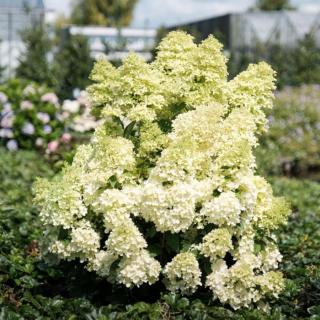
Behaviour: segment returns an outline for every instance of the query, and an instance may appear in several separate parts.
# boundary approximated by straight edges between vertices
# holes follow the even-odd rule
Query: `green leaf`
[[[136,123],[136,121],[132,121],[129,125],[127,125],[124,131],[124,137],[126,138],[130,137],[131,134],[134,127]]]
[[[171,234],[166,235],[166,242],[167,248],[169,248],[172,252],[176,253],[180,252],[180,238],[178,234],[173,234],[169,233]]]

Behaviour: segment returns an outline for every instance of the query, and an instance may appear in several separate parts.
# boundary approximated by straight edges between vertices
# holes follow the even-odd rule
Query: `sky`
[[[256,2],[253,0],[139,0],[134,12],[132,27],[150,27],[154,28],[162,26],[168,26],[201,19],[232,12],[238,12],[245,11]],[[70,8],[72,0],[44,0],[47,8],[53,10],[58,13],[63,13],[66,15],[70,12]],[[293,0],[290,2],[300,10],[311,12],[320,12],[320,0]]]

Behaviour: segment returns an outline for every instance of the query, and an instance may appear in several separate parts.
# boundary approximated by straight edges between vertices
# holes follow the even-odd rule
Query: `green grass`
[[[147,303],[135,293],[121,288],[112,288],[105,281],[86,271],[79,264],[65,262],[58,264],[48,264],[39,258],[39,240],[42,236],[41,225],[32,202],[31,186],[36,176],[51,176],[55,172],[36,153],[23,151],[12,153],[0,149],[0,313],[0,319],[85,319],[89,320],[126,319],[188,319],[192,320],[223,319],[255,320],[260,319],[320,319],[320,184],[311,181],[280,178],[271,178],[276,195],[285,195],[292,203],[293,211],[288,223],[279,233],[280,249],[284,256],[282,267],[287,279],[286,290],[272,306],[271,314],[267,315],[257,310],[242,310],[234,311],[215,302],[209,302],[200,295],[196,297],[183,298],[177,295],[164,295],[157,302]]]

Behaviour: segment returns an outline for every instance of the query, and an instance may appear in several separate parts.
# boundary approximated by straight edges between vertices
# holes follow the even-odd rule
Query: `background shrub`
[[[276,94],[275,105],[273,109],[268,112],[269,125],[270,127],[266,135],[261,138],[260,146],[256,152],[258,160],[258,169],[265,173],[272,174],[281,174],[299,176],[312,176],[314,179],[318,177],[320,161],[320,89],[319,85],[305,85],[297,88],[291,87],[287,87]]]
[[[19,148],[44,150],[48,153],[53,153],[57,151],[59,146],[70,148],[70,143],[73,138],[81,137],[81,134],[92,131],[96,127],[97,123],[94,117],[90,115],[90,108],[88,100],[84,92],[79,92],[77,100],[64,100],[61,105],[56,94],[44,86],[40,86],[34,83],[19,79],[13,79],[0,86],[0,141],[10,150],[16,150]]]

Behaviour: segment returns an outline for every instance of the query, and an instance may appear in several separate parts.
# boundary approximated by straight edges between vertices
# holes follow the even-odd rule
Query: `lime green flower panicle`
[[[259,128],[259,132],[265,131],[267,123],[265,114],[263,109],[268,108],[272,108],[274,96],[273,92],[275,89],[275,72],[266,62],[262,62],[256,65],[250,64],[247,70],[241,73],[229,82],[229,96],[228,100],[230,107],[242,107],[246,108],[255,116],[255,120]]]
[[[92,112],[98,116],[101,115],[102,109],[106,106],[110,106],[114,98],[114,91],[119,85],[119,78],[118,71],[111,63],[106,60],[101,58],[95,64],[90,76],[90,79],[96,83],[90,86],[87,90],[88,91],[93,110]]]

